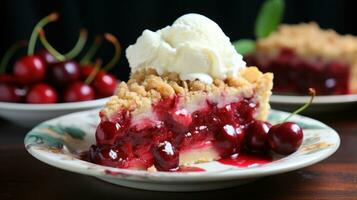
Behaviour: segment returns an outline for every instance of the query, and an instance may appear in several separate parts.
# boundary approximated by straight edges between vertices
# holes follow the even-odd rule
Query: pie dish
[[[266,38],[257,41],[255,52],[244,57],[248,65],[254,65],[264,72],[273,72],[275,76],[274,83],[274,91],[286,94],[286,93],[305,94],[309,87],[315,88],[318,95],[338,95],[354,93],[357,91],[357,60],[356,56],[357,48],[357,38],[350,35],[340,35],[332,30],[323,30],[315,23],[304,23],[295,25],[281,25],[276,32],[274,32]]]
[[[216,160],[239,152],[244,138],[245,127],[254,120],[266,120],[269,108],[268,102],[271,91],[273,77],[271,73],[262,74],[256,67],[248,67],[240,72],[240,76],[234,77],[229,77],[224,81],[216,79],[213,84],[205,84],[198,80],[192,81],[183,81],[179,79],[177,74],[171,73],[160,76],[153,70],[145,70],[133,74],[127,83],[122,82],[119,87],[119,93],[111,99],[100,113],[101,120],[96,133],[97,145],[91,147],[90,154],[91,160],[98,164],[123,168],[147,169],[162,170],[166,171],[175,169],[179,166]],[[157,156],[155,151],[163,147],[172,154],[178,154],[173,161],[171,156]]]

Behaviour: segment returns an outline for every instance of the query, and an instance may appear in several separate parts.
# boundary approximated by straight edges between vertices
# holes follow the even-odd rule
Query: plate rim
[[[346,95],[333,95],[319,96],[315,96],[315,98],[313,104],[317,105],[318,104],[325,104],[323,105],[330,104],[351,103],[357,102],[357,94],[350,94]],[[289,95],[273,94],[270,98],[270,103],[289,104],[304,104],[309,101],[310,97],[310,96]]]
[[[76,109],[76,110],[85,108],[90,107],[103,105],[108,101],[110,97],[106,97],[104,98],[96,99],[87,101],[75,102],[62,103],[46,104],[38,104],[18,103],[4,102],[0,102],[0,109],[3,110],[24,111],[34,111],[55,110],[61,110]],[[48,120],[44,122],[51,121],[49,120]]]

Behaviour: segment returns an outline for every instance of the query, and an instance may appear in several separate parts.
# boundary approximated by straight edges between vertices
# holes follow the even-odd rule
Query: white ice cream
[[[212,83],[213,78],[224,79],[229,75],[237,75],[240,70],[245,68],[246,64],[243,60],[242,56],[238,54],[229,39],[218,25],[207,17],[197,14],[186,14],[177,19],[173,24],[155,32],[148,30],[144,30],[142,34],[137,40],[135,44],[128,47],[126,51],[126,55],[130,65],[132,73],[144,67],[156,69],[159,74],[166,72],[177,72],[182,80],[193,80],[197,79],[208,84]]]

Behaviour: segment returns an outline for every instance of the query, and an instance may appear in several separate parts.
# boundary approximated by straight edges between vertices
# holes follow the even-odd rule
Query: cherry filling
[[[304,59],[295,54],[294,50],[288,49],[282,49],[276,57],[270,57],[266,55],[256,54],[250,54],[244,58],[249,66],[258,66],[262,72],[274,72],[274,91],[285,93],[294,93],[305,94],[308,88],[315,88],[318,95],[334,95],[350,93],[349,85],[350,65],[346,63],[337,60],[333,61],[329,61],[319,58],[312,59],[310,60]]]
[[[218,107],[216,103],[208,102],[206,107],[189,114],[185,109],[180,109],[178,106],[179,97],[165,99],[153,105],[153,112],[157,119],[142,119],[138,122],[133,122],[129,112],[123,111],[109,121],[102,120],[97,129],[96,134],[97,145],[93,145],[90,149],[89,158],[92,162],[103,165],[121,168],[129,168],[146,169],[153,165],[160,171],[174,171],[178,170],[180,152],[203,148],[210,146],[215,148],[222,158],[228,157],[233,154],[238,153],[243,147],[243,139],[248,125],[254,121],[253,114],[257,106],[251,99],[242,99],[241,101],[228,104],[222,107]]]

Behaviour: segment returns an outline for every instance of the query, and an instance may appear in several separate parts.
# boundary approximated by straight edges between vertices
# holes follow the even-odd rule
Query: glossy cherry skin
[[[47,104],[56,103],[58,99],[58,97],[57,93],[55,89],[49,85],[42,83],[40,83],[35,85],[30,89],[26,98],[26,102],[28,103],[37,104]]]
[[[118,81],[113,75],[100,71],[96,76],[93,82],[93,86],[95,90],[98,97],[105,97],[112,96],[114,93],[117,87],[118,83]]]
[[[269,137],[268,133],[272,125],[270,123],[258,120],[255,121],[249,125],[246,131],[245,142],[247,149],[252,152],[257,152],[262,153],[266,152],[270,150],[269,141]]]
[[[93,71],[94,69],[94,68],[91,64],[87,64],[85,65],[81,65],[80,68],[80,79],[83,81],[85,81]]]
[[[46,65],[48,65],[53,64],[57,62],[57,60],[49,51],[45,49],[43,49],[39,50],[36,54],[37,55],[43,60]]]
[[[97,144],[113,144],[115,143],[115,139],[116,137],[121,135],[122,131],[121,132],[122,125],[119,125],[121,124],[117,122],[103,121],[98,126],[96,132],[96,138]]]
[[[54,64],[49,67],[50,72],[49,72],[53,82],[57,85],[62,86],[68,85],[80,79],[80,71],[78,63],[74,61],[62,61],[64,62],[59,62]]]
[[[30,55],[32,56],[25,56],[16,61],[14,67],[14,72],[13,72],[18,81],[24,84],[29,84],[33,83],[38,82],[44,79],[46,72],[46,67],[44,62],[40,57],[35,55]]]
[[[179,165],[179,154],[171,143],[167,141],[163,141],[165,142],[159,144],[153,149],[154,163],[156,168],[161,171],[168,171],[177,169]]]
[[[271,127],[268,134],[269,136],[269,143],[271,148],[274,152],[279,154],[286,155],[290,154],[296,151],[300,146],[302,142],[303,138],[303,131],[300,126],[299,127],[296,123],[290,122],[283,122],[285,123],[278,124]]]
[[[75,82],[68,87],[64,94],[64,101],[67,102],[72,102],[85,101],[94,99],[94,92],[91,86],[81,82]]]
[[[16,103],[21,102],[26,94],[26,90],[17,87],[13,84],[9,83],[0,83],[0,101],[5,102],[11,102]]]

